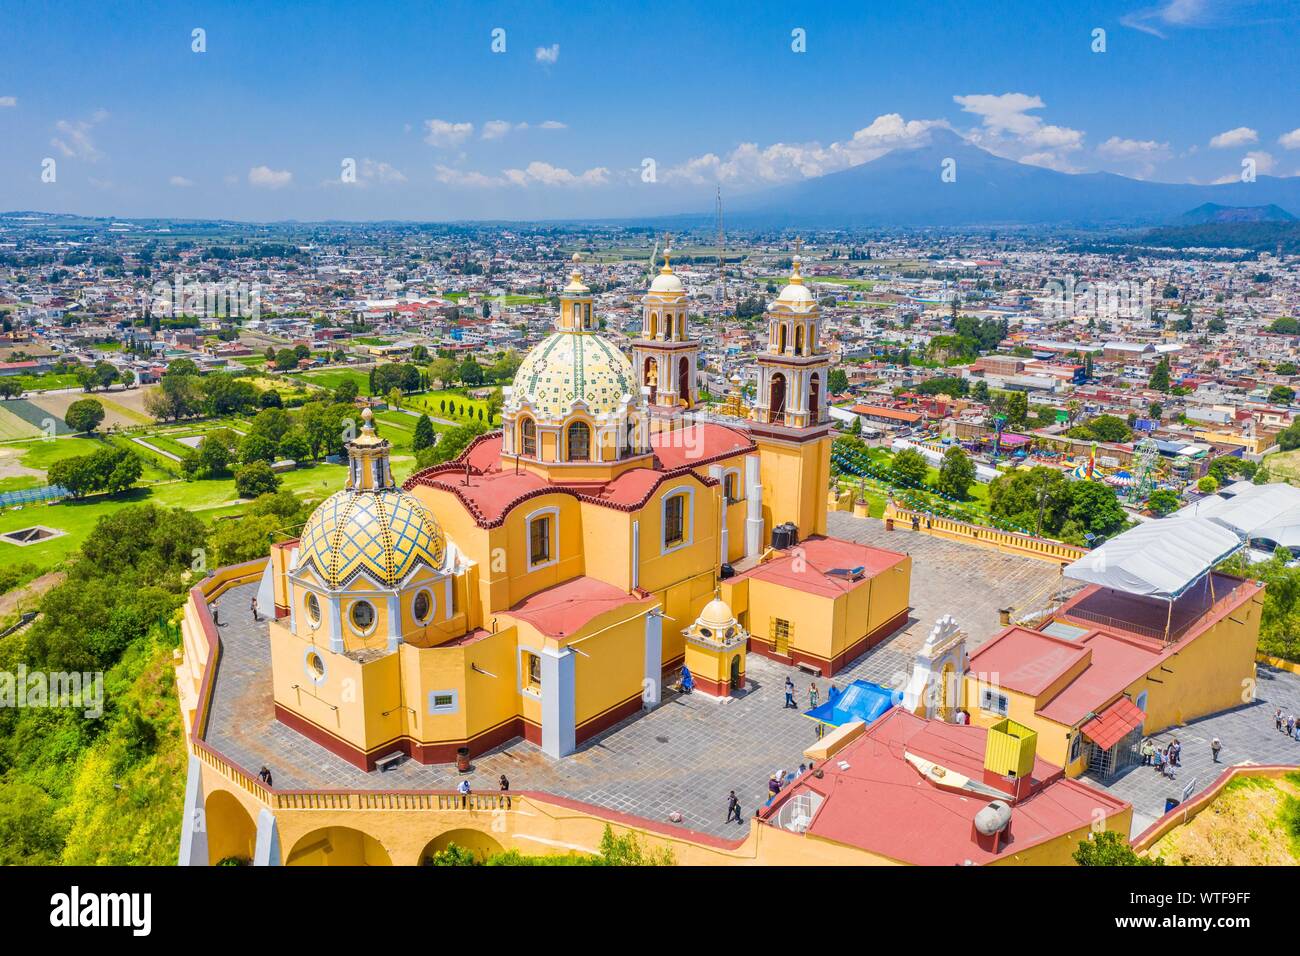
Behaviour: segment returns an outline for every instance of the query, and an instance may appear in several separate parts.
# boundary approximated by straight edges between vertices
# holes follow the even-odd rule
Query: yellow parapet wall
[[[1242,765],[1227,768],[1214,782],[1189,800],[1172,809],[1140,834],[1131,843],[1133,850],[1143,856],[1162,838],[1176,828],[1187,824],[1212,803],[1234,779],[1241,777],[1261,777],[1275,779],[1283,777],[1300,769],[1294,765]]]
[[[899,507],[892,501],[887,504],[883,519],[892,528],[912,529],[936,536],[994,548],[1005,553],[1017,554],[1061,564],[1069,564],[1089,553],[1086,549],[1049,539],[961,522]]]

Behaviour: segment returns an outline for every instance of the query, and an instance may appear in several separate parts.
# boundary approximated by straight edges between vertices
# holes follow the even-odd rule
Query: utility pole
[[[723,224],[721,193],[719,184],[716,191],[715,240],[718,250],[718,263],[721,286],[721,300],[725,303],[727,296],[725,262],[725,236]]]

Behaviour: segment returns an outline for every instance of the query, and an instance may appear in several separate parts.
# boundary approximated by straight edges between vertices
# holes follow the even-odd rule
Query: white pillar
[[[545,647],[540,651],[542,712],[542,749],[549,757],[558,758],[570,754],[576,749],[575,660],[574,652],[568,649],[554,649]]]
[[[756,557],[761,550],[764,524],[762,514],[762,494],[763,490],[760,474],[760,457],[756,454],[749,454],[745,460],[745,478],[747,515],[745,529],[745,555],[749,558]]]
[[[276,819],[269,809],[263,807],[258,814],[253,866],[280,866],[282,857],[280,841]]]
[[[648,613],[645,618],[644,674],[642,700],[644,710],[651,710],[661,702],[662,680],[662,613]]]
[[[632,524],[631,548],[632,552],[631,559],[631,589],[639,588],[639,520],[634,520]]]
[[[205,811],[201,781],[201,763],[196,756],[191,755],[188,760],[187,774],[178,862],[179,866],[209,866],[209,857]]]
[[[402,640],[400,601],[398,596],[395,592],[387,598],[388,616],[388,651],[395,651]]]
[[[719,562],[726,563],[728,554],[728,529],[727,514],[728,504],[726,496],[726,488],[724,471],[722,465],[717,464],[709,466],[709,476],[719,482],[723,492],[720,498],[720,531],[719,536],[720,542],[719,547],[720,551]]]
[[[330,650],[336,653],[341,653],[345,650],[342,637],[341,602],[337,596],[332,596],[327,599],[329,604]]]

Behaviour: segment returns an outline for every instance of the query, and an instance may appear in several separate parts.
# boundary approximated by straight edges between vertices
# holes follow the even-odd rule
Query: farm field
[[[124,393],[110,391],[89,393],[79,392],[59,392],[40,395],[29,400],[31,404],[49,413],[51,417],[62,421],[69,407],[75,402],[87,398],[91,398],[99,402],[105,409],[105,418],[99,427],[106,430],[115,426],[119,428],[150,423],[154,420],[142,411],[138,411],[118,401],[117,396]]]
[[[358,389],[358,394],[369,395],[369,367],[365,368],[329,368],[298,373],[293,373],[286,377],[297,380],[322,388],[333,390],[345,381],[351,380],[356,382]]]
[[[8,441],[25,438],[36,437],[42,434],[41,429],[20,416],[9,411],[6,407],[11,402],[5,401],[0,406],[0,441]]]
[[[403,407],[414,411],[427,413],[430,417],[437,417],[459,422],[480,421],[486,422],[487,401],[469,397],[466,390],[444,390],[432,391],[404,397]],[[499,424],[500,419],[498,414],[493,420],[492,424]],[[478,417],[481,409],[484,417]]]
[[[1293,484],[1300,484],[1300,449],[1276,453],[1265,457],[1263,464],[1271,475]]]

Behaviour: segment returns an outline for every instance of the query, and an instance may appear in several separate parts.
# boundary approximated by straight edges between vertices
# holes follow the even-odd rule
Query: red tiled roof
[[[1134,729],[1142,724],[1146,715],[1133,701],[1126,697],[1120,697],[1096,717],[1081,727],[1083,734],[1104,750],[1108,750]]]
[[[546,636],[564,637],[575,633],[597,616],[622,605],[644,603],[650,599],[633,596],[609,584],[590,577],[580,576],[533,594],[511,608],[507,614],[531,624]]]
[[[738,578],[750,578],[767,581],[804,592],[833,597],[864,585],[872,578],[906,560],[907,555],[836,538],[815,536],[802,541],[795,547],[766,562],[741,573]],[[836,569],[852,569],[863,568],[863,576],[855,581],[839,576],[828,576],[827,572]]]
[[[975,814],[988,803],[989,797],[936,786],[904,759],[905,751],[982,782],[986,729],[927,720],[895,707],[831,759],[819,765],[823,778],[807,774],[792,784],[787,793],[812,792],[824,798],[808,827],[808,835],[860,848],[899,861],[921,865],[959,865],[965,862],[986,863],[1091,825],[1095,809],[1101,807],[1110,815],[1120,813],[1128,804],[1078,781],[1065,779],[1058,767],[1036,758],[1028,796],[1012,802],[1012,817],[1005,842],[996,853],[976,842],[973,827]]]
[[[754,450],[756,446],[748,436],[736,430],[714,423],[704,423],[652,434],[651,445],[663,468],[670,469],[684,466],[699,467],[715,459]]]

